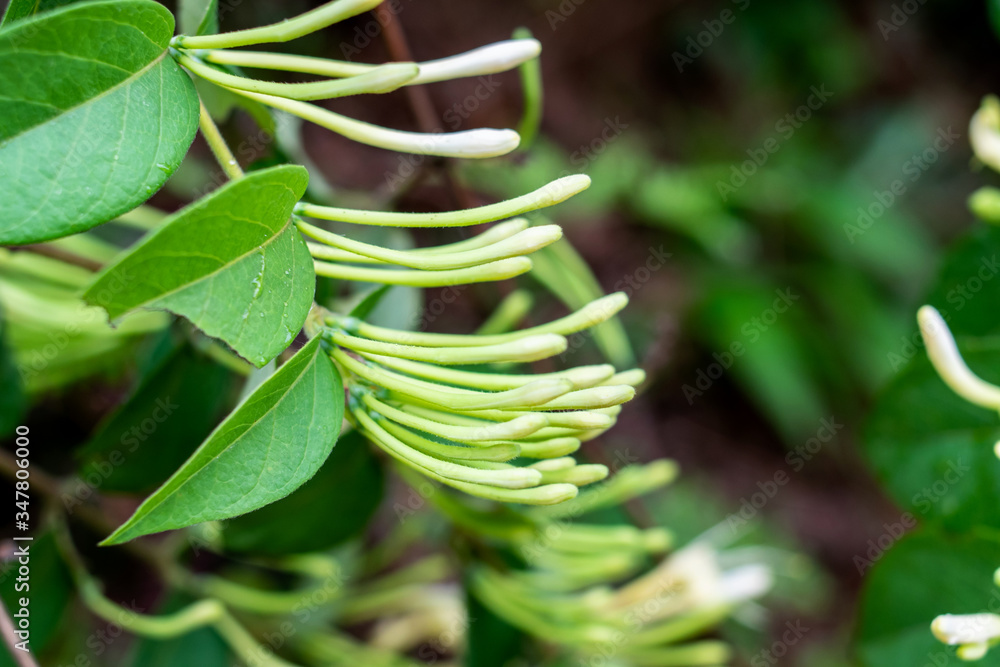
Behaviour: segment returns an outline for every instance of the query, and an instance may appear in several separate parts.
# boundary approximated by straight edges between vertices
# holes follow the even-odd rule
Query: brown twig
[[[423,85],[406,86],[405,92],[420,131],[426,133],[441,133],[438,114],[427,90]],[[414,62],[399,16],[388,13],[377,13],[378,19],[382,27],[382,34],[391,59],[400,62]],[[439,163],[444,178],[458,206],[462,208],[472,208],[477,204],[467,191],[458,184],[451,161],[442,158]]]
[[[65,263],[75,265],[94,272],[99,271],[103,265],[99,262],[49,245],[39,244],[20,246],[18,250],[25,251],[59,260]]]

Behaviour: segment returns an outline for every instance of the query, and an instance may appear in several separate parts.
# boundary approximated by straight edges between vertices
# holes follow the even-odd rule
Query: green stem
[[[542,118],[543,98],[542,74],[540,60],[535,58],[526,61],[520,65],[519,71],[524,102],[524,109],[522,117],[517,127],[517,131],[521,137],[520,150],[527,150],[534,141],[538,133]],[[512,36],[516,39],[532,39],[532,33],[526,28],[518,28]]]
[[[237,161],[226,143],[203,103],[200,102],[199,124],[201,131],[219,164],[230,179],[235,180],[242,178],[244,174]]]
[[[175,57],[181,65],[202,78],[223,87],[259,93],[297,100],[310,100],[329,99],[367,93],[387,93],[397,89],[406,82],[416,77],[420,70],[414,64],[392,64],[380,66],[364,74],[344,79],[338,79],[304,83],[285,83],[265,81],[233,75],[203,64],[185,53],[181,52]]]
[[[371,9],[380,4],[381,0],[336,0],[293,18],[269,25],[256,28],[212,35],[194,36],[181,35],[174,38],[172,45],[192,49],[215,49],[267,43],[285,42],[298,37],[306,35]]]

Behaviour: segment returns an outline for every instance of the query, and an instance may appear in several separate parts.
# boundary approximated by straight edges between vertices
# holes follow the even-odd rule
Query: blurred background
[[[476,285],[448,294],[397,289],[380,308],[382,322],[437,331],[473,332],[516,286],[536,297],[525,322],[542,322],[596,293],[626,290],[633,300],[619,321],[570,346],[574,364],[609,357],[622,368],[636,360],[651,380],[611,433],[585,446],[584,456],[612,466],[669,456],[681,463],[682,481],[628,509],[636,522],[669,526],[684,540],[711,530],[749,548],[791,555],[768,613],[731,622],[726,635],[741,647],[743,665],[849,666],[857,604],[874,543],[901,516],[867,468],[858,444],[867,412],[883,387],[917,354],[922,354],[914,318],[947,246],[973,225],[965,200],[984,177],[971,162],[967,123],[983,96],[995,90],[999,50],[983,0],[872,2],[561,0],[482,1],[390,0],[380,21],[368,14],[295,42],[294,52],[367,63],[406,57],[426,61],[506,38],[523,26],[542,43],[541,76],[544,102],[538,134],[514,157],[473,163],[410,158],[356,144],[315,127],[305,127],[300,141],[276,141],[246,113],[234,114],[223,127],[243,162],[309,161],[314,198],[369,202],[416,211],[466,207],[520,194],[563,174],[584,172],[595,180],[589,191],[550,211],[571,243],[540,252],[536,272],[511,284]],[[333,110],[390,127],[430,131],[523,125],[523,81],[514,72],[326,103]],[[30,423],[59,442],[41,463],[57,472],[73,468],[65,452],[90,439],[98,423],[129,389],[130,377],[111,376],[51,392],[31,413]],[[222,30],[265,24],[308,9],[315,3],[231,0],[220,5]],[[189,160],[152,203],[171,211],[205,188],[213,170],[205,146],[195,145],[204,160]],[[392,479],[368,541],[394,520],[392,499],[407,495],[402,483]],[[557,277],[581,269],[581,257],[594,276],[581,293],[566,293]],[[398,241],[426,245],[454,237],[432,230]],[[790,626],[802,629],[793,643],[782,639]]]

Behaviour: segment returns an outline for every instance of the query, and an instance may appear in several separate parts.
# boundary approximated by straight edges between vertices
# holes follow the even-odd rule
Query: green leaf
[[[214,34],[218,32],[219,25],[218,20],[218,0],[179,0],[179,27],[182,34],[189,35],[197,35]]]
[[[29,589],[17,590],[19,561],[15,558],[6,563],[0,571],[0,593],[9,614],[16,614],[20,608],[19,599],[29,598],[30,643],[31,651],[37,655],[53,639],[68,608],[73,594],[73,583],[69,572],[62,561],[53,534],[44,533],[29,541],[19,541],[16,546],[28,548],[30,570]],[[16,664],[7,656],[5,649],[0,649],[0,667]]]
[[[88,482],[96,478],[102,491],[147,492],[163,483],[191,454],[213,429],[231,394],[232,376],[230,372],[185,344],[174,349],[144,378],[129,399],[102,423],[91,440],[77,455],[84,463],[80,470],[80,478]]]
[[[995,536],[975,535],[954,536],[926,529],[905,537],[886,552],[877,545],[864,558],[877,561],[868,578],[861,605],[857,644],[858,654],[864,667],[883,667],[887,665],[932,665],[939,667],[968,665],[955,656],[955,650],[940,643],[931,635],[930,624],[937,615],[948,613],[978,613],[987,609],[994,599],[993,572],[1000,563],[1000,543]],[[1000,666],[1000,653],[993,651],[982,661],[974,664],[984,667]]]
[[[277,555],[321,551],[337,545],[361,532],[376,509],[382,497],[384,482],[383,471],[366,440],[355,430],[341,438],[323,466],[315,476],[286,498],[260,509],[227,522],[223,534],[226,547],[235,551],[251,552],[260,555]],[[337,508],[334,512],[316,511],[325,508]]]
[[[873,468],[897,503],[923,520],[940,520],[953,529],[964,529],[978,525],[1000,526],[996,509],[1000,504],[1000,469],[992,447],[1000,438],[1000,420],[995,412],[968,403],[944,384],[922,350],[913,346],[914,360],[888,387],[871,414],[865,428],[863,447]],[[1000,382],[1000,338],[960,340],[960,349],[971,368],[989,382]]]
[[[325,461],[336,441],[343,416],[343,389],[341,379],[321,346],[319,338],[314,338],[264,383],[222,423],[171,478],[140,505],[131,518],[104,541],[104,545],[119,544],[143,535],[187,526],[204,521],[226,519],[251,511],[285,497],[312,477]]]
[[[34,14],[50,10],[79,1],[80,0],[11,0],[8,5],[0,21],[0,27],[4,27],[17,21],[31,16]]]
[[[1000,335],[1000,316],[998,312],[1000,289],[1000,228],[990,225],[977,225],[970,234],[965,236],[951,247],[935,280],[935,287],[926,301],[938,309],[956,335]]]
[[[299,166],[280,166],[250,174],[223,187],[168,218],[163,224],[98,276],[83,296],[88,302],[104,307],[112,319],[138,307],[168,310],[185,317],[210,336],[221,339],[259,368],[286,348],[299,331],[311,306],[315,283],[312,260],[305,243],[289,217],[292,209],[306,188],[307,172]]]
[[[191,80],[165,51],[173,32],[173,17],[165,7],[149,0],[82,3],[14,23],[0,32],[0,181],[5,203],[0,214],[0,244],[24,244],[81,232],[129,210],[148,199],[180,164],[197,129],[198,102]]]
[[[503,667],[516,663],[518,658],[523,658],[528,640],[524,632],[497,616],[476,597],[467,586],[466,591],[466,602],[469,618],[467,655],[464,663],[465,667]]]

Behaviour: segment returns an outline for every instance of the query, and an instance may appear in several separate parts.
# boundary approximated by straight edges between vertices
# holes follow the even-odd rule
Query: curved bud
[[[971,403],[995,410],[1000,409],[1000,388],[981,379],[970,370],[961,356],[954,339],[946,323],[935,308],[924,305],[918,312],[918,320],[929,358],[942,379],[954,392]]]
[[[541,51],[541,43],[534,39],[512,39],[474,49],[464,53],[436,60],[419,63],[420,74],[410,85],[429,83],[453,79],[503,72],[518,66],[522,63],[538,56]]]

